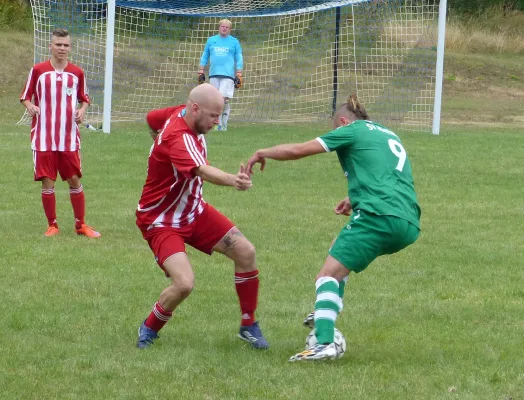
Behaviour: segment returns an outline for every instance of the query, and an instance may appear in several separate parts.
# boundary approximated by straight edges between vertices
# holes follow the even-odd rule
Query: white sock
[[[229,102],[226,102],[224,106],[222,117],[221,116],[222,121],[221,125],[226,128],[227,128],[227,124],[230,112],[231,107]]]

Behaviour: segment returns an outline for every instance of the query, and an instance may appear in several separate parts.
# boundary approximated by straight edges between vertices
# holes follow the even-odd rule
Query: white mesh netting
[[[349,94],[355,92],[374,120],[390,126],[399,126],[409,129],[430,131],[433,114],[438,8],[434,1],[424,0],[316,1],[223,1],[116,0],[112,104],[111,121],[128,121],[143,120],[146,113],[152,109],[184,102],[190,89],[195,86],[199,60],[208,37],[217,34],[219,19],[228,18],[233,22],[232,35],[238,38],[243,48],[244,64],[244,87],[234,93],[231,120],[286,122],[317,121],[331,116],[334,104],[342,104]],[[87,117],[92,124],[102,121],[104,80],[107,3],[102,0],[32,0],[35,30],[35,63],[49,58],[48,45],[52,29],[65,26],[70,32],[73,40],[72,61],[82,67],[86,73],[92,101]]]

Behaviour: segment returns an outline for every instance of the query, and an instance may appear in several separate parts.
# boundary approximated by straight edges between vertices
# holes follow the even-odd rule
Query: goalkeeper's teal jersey
[[[209,38],[206,43],[200,62],[200,67],[205,67],[210,60],[210,66],[209,77],[228,77],[233,79],[235,75],[235,70],[243,70],[243,60],[242,49],[238,40],[234,37],[230,35],[223,37],[219,35],[216,35]]]
[[[348,180],[348,193],[353,210],[360,209],[379,215],[390,215],[404,219],[418,227],[421,212],[415,192],[411,165],[406,152],[399,137],[388,129],[374,122],[362,120],[357,120],[347,126],[343,126],[317,138],[326,151],[336,151],[344,173]]]

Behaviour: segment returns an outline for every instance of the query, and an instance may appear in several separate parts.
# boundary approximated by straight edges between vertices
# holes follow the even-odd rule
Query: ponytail
[[[352,113],[356,116],[356,119],[365,120],[369,120],[369,117],[366,110],[365,109],[359,102],[357,98],[356,94],[351,94],[348,98],[346,103],[341,106],[341,108],[343,108],[348,111]]]

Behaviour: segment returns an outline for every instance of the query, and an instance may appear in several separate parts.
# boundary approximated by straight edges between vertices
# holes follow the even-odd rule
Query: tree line
[[[519,10],[524,11],[524,0],[448,0],[448,8],[452,11],[459,13],[464,13],[468,14],[486,11],[488,9],[492,7],[503,7],[506,11]],[[23,5],[29,5],[31,0],[16,0],[13,2]],[[217,0],[216,3],[224,3],[224,0]],[[185,0],[181,0],[180,3],[185,3]],[[439,3],[439,0],[435,0],[436,3]]]
[[[468,17],[489,13],[490,10],[496,10],[499,15],[503,14],[508,15],[516,11],[524,12],[524,0],[447,0],[448,14],[461,19],[461,16]],[[18,30],[29,31],[33,28],[30,4],[30,0],[0,0],[0,29],[8,28]],[[310,2],[301,0],[288,0],[292,3],[304,5],[308,3],[317,4],[322,1],[316,0]],[[207,3],[224,3],[226,0],[207,0]],[[368,0],[376,3],[395,1],[399,0]],[[181,6],[187,3],[187,0],[180,0],[177,2],[172,2]],[[439,4],[440,0],[430,0],[435,4]]]

